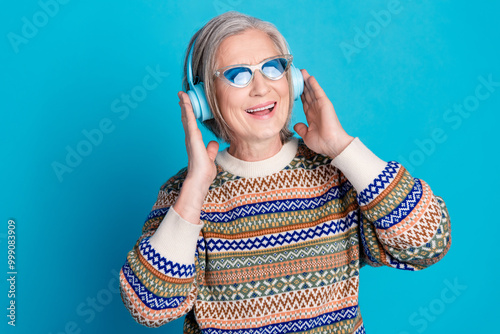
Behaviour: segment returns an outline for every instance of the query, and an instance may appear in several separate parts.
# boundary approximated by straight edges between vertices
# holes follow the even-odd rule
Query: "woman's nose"
[[[254,76],[252,82],[250,83],[251,87],[251,93],[250,91],[251,96],[262,96],[267,94],[270,90],[269,84],[269,80],[263,76],[261,72],[257,70],[254,74]]]

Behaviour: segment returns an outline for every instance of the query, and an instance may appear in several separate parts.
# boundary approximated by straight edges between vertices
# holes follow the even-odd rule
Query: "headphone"
[[[202,122],[213,118],[213,115],[208,105],[204,88],[204,83],[200,82],[195,85],[193,80],[192,65],[192,57],[195,41],[192,44],[188,57],[187,80],[190,88],[187,92],[190,100],[195,117]],[[294,94],[294,100],[298,100],[303,92],[304,85],[304,81],[301,71],[294,66],[293,61],[289,68],[291,72],[291,77]]]

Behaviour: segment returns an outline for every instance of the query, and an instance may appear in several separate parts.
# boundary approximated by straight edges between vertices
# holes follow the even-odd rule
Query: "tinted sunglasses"
[[[254,65],[238,64],[225,67],[218,69],[215,73],[216,76],[226,81],[229,85],[240,88],[246,87],[253,79],[255,70],[259,70],[263,76],[271,80],[278,80],[282,78],[292,62],[294,56],[288,54],[271,57],[264,60],[258,64]]]

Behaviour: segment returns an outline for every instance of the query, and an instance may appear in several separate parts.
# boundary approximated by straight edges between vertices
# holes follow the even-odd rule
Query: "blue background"
[[[2,271],[0,289],[0,332],[7,333],[181,333],[182,319],[154,331],[136,324],[120,300],[115,276],[138,237],[144,221],[154,203],[160,186],[187,163],[177,95],[180,89],[183,54],[191,36],[211,18],[227,10],[236,10],[274,23],[289,42],[297,66],[315,76],[329,96],[346,131],[359,138],[382,159],[402,161],[415,177],[423,178],[446,201],[451,217],[453,242],[449,253],[439,264],[419,272],[407,272],[386,268],[366,268],[361,271],[360,304],[368,333],[466,333],[493,330],[499,292],[495,267],[498,177],[496,136],[500,98],[500,85],[485,87],[480,78],[500,83],[500,47],[499,2],[486,1],[401,2],[388,21],[376,24],[378,12],[389,9],[389,1],[352,2],[348,1],[254,1],[230,0],[204,1],[67,1],[58,8],[42,5],[52,0],[6,2],[0,12],[1,122],[1,200],[0,259]],[[7,223],[10,218],[16,221],[16,328],[7,325]],[[113,103],[124,94],[138,93],[149,68],[168,74],[134,106],[117,113]],[[66,164],[68,151],[79,148],[87,153],[59,178],[53,164]],[[109,122],[101,138],[86,146],[84,132],[99,128],[101,122]],[[462,116],[447,110],[465,103],[471,112]],[[305,120],[299,101],[294,110],[294,122]],[[27,28],[34,21],[40,26],[33,30]],[[212,138],[203,130],[205,142]],[[344,52],[349,43],[352,53]],[[475,97],[478,85],[481,98]]]

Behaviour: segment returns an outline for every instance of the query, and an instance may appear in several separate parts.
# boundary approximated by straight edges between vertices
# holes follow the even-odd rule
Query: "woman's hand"
[[[186,220],[199,225],[200,211],[209,188],[217,173],[217,169],[214,161],[218,152],[219,144],[215,141],[210,141],[206,148],[203,141],[201,132],[198,127],[196,119],[187,93],[181,91],[178,94],[180,100],[179,104],[181,108],[182,116],[181,118],[185,134],[185,143],[188,156],[188,160],[187,175],[185,179],[178,198],[174,206],[175,211]]]
[[[294,130],[302,137],[305,143],[309,148],[317,153],[327,155],[333,159],[345,148],[347,147],[354,138],[346,133],[339,121],[335,111],[333,105],[315,78],[309,75],[305,69],[301,70],[304,80],[304,91],[301,98],[308,125],[302,123],[298,123],[294,126]]]

